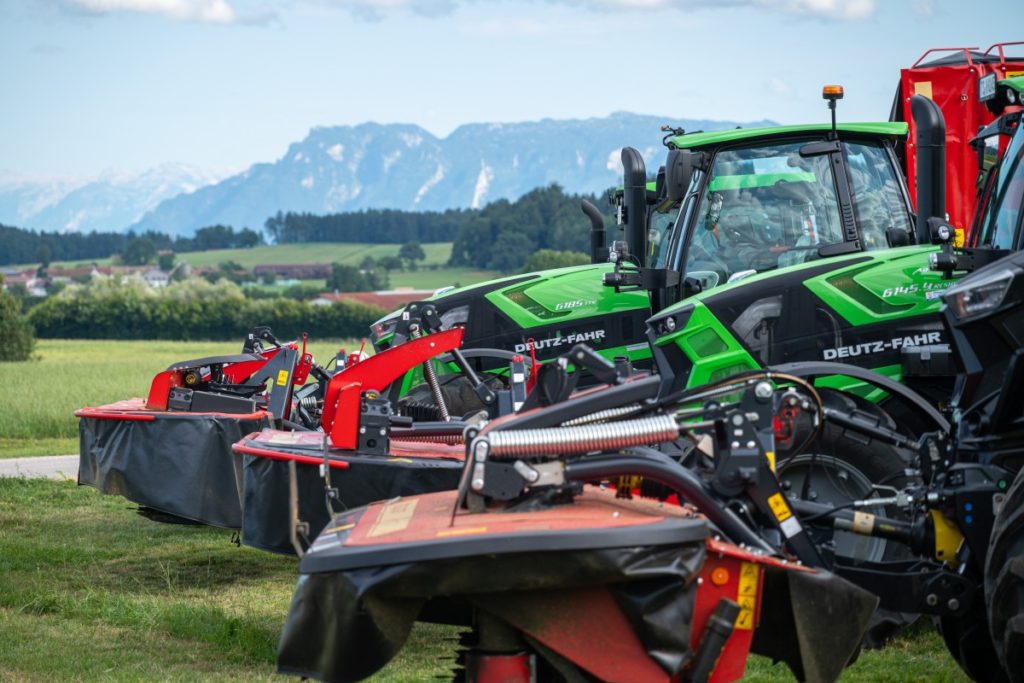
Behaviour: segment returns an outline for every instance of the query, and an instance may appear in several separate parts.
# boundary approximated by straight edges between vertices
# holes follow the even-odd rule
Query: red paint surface
[[[372,537],[368,535],[388,503],[384,502],[372,503],[346,541],[346,545],[373,545],[452,538],[470,535],[486,535],[491,536],[529,531],[561,531],[644,526],[657,523],[669,518],[698,518],[685,508],[642,499],[627,500],[616,499],[614,491],[588,486],[572,505],[559,506],[539,511],[514,513],[484,514],[459,513],[455,517],[454,524],[450,524],[457,491],[446,491],[403,498],[402,503],[416,501],[415,511],[404,528]]]
[[[969,51],[976,48],[936,48],[927,52],[910,69],[902,69],[900,79],[901,109],[903,118],[910,126],[906,147],[907,155],[907,180],[912,202],[916,203],[916,160],[915,129],[910,107],[910,100],[921,84],[931,83],[932,99],[941,109],[946,123],[946,203],[950,221],[954,226],[969,231],[976,205],[976,184],[978,176],[977,152],[967,143],[977,134],[980,127],[992,122],[995,118],[986,105],[978,100],[978,82],[985,75],[995,72],[997,80],[1005,79],[1007,71],[1024,71],[1024,61],[1003,59],[997,64],[983,64],[972,61]],[[967,64],[930,67],[917,66],[924,60],[943,56],[942,52],[962,53],[967,60]],[[1001,45],[989,47],[988,53],[1002,57]]]

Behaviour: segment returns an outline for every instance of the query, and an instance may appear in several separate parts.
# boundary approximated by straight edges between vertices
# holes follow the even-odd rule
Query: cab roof
[[[696,133],[668,138],[668,143],[678,149],[691,149],[757,138],[787,137],[795,134],[814,133],[823,133],[831,130],[831,123],[782,126],[755,128],[742,128]],[[908,135],[908,124],[904,122],[874,122],[870,123],[838,123],[837,130],[841,133],[850,133],[880,137],[902,137]]]

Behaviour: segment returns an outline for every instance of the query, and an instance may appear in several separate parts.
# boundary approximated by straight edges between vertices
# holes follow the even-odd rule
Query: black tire
[[[900,490],[912,482],[909,474],[914,455],[907,451],[848,432],[831,423],[826,423],[819,438],[800,453],[793,453],[783,448],[778,449],[778,476],[789,496],[838,506],[848,504],[854,500],[870,498],[874,495],[874,486],[885,486]],[[831,535],[836,543],[836,553],[853,560],[876,561],[911,558],[909,550],[900,544],[844,532],[816,531],[812,534],[819,543],[828,541]],[[832,391],[824,391],[821,396],[829,407],[849,413],[857,411],[875,416],[886,428],[895,429],[897,425],[886,412],[874,405],[848,395]],[[902,518],[907,514],[898,508],[881,506],[864,509],[873,514]],[[809,422],[798,423],[791,447],[799,447],[810,429]]]
[[[912,482],[908,474],[914,455],[889,445],[850,434],[835,425],[827,423],[817,441],[802,452],[792,455],[783,449],[779,451],[778,476],[789,496],[833,504],[837,506],[876,495],[873,486],[880,485],[901,489]],[[826,555],[839,555],[848,560],[877,562],[909,559],[911,554],[908,548],[899,543],[845,532],[815,529],[808,532]],[[893,636],[916,621],[919,615],[877,609],[865,637],[865,647],[872,649],[881,647]],[[857,410],[876,416],[887,428],[896,429],[896,423],[880,407],[837,392],[821,392],[828,406],[850,412]],[[868,513],[896,518],[906,518],[906,511],[894,507],[881,505],[862,509]],[[810,425],[799,425],[793,446],[798,447]]]
[[[460,374],[439,376],[438,384],[450,415],[454,418],[474,413],[487,408],[474,391],[467,377]],[[411,388],[398,402],[399,409],[405,414],[421,419],[439,419],[435,400],[429,387],[425,382]],[[497,376],[486,377],[486,384],[494,391],[506,388],[504,379]]]
[[[943,617],[935,619],[936,625],[950,654],[961,668],[972,680],[989,683],[1005,683],[1007,680],[992,645],[985,613],[984,606],[978,601],[968,613],[960,617]]]
[[[998,658],[1008,679],[1015,683],[1024,682],[1024,469],[1017,475],[1005,498],[995,519],[986,558],[984,583],[985,603],[991,640]]]

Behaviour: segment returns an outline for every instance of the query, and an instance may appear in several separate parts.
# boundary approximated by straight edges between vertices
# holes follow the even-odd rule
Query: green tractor
[[[623,150],[624,187],[614,198],[623,239],[606,246],[603,218],[594,206],[584,205],[592,223],[592,265],[525,274],[442,292],[430,299],[445,326],[465,326],[464,349],[490,348],[547,361],[583,341],[606,358],[648,369],[653,365],[646,320],[674,305],[723,291],[755,303],[767,287],[787,287],[813,277],[825,284],[809,293],[822,298],[826,316],[820,320],[800,319],[800,328],[820,323],[827,331],[842,326],[861,329],[879,320],[908,345],[942,343],[935,296],[950,282],[928,268],[928,254],[936,250],[925,224],[918,231],[897,156],[907,132],[905,123],[849,123],[734,130],[668,136],[669,164],[650,185],[641,156],[630,148]],[[684,375],[692,386],[759,363],[759,352],[744,349],[744,343],[775,349],[798,311],[777,315],[770,338],[754,327],[731,340],[695,329],[718,314],[705,306],[685,332],[696,358],[704,359]],[[402,342],[400,310],[375,323],[371,333],[377,349]],[[449,412],[459,415],[482,407],[465,391],[445,391]],[[401,393],[426,404],[431,397],[416,393],[423,377],[410,372]],[[899,349],[880,357],[864,355],[872,368],[899,364]],[[825,359],[847,359],[850,343],[836,343],[821,351]],[[831,280],[827,272],[840,268],[857,283],[870,280],[869,288]],[[506,359],[478,359],[479,369],[502,372]],[[923,195],[931,197],[940,175],[931,174],[922,184]],[[840,339],[853,341],[852,331]]]

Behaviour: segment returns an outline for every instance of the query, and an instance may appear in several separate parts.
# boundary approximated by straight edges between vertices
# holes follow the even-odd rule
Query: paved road
[[[64,456],[52,456],[0,459],[0,477],[11,477],[22,476],[36,478],[77,479],[79,459],[79,455],[68,455]]]

